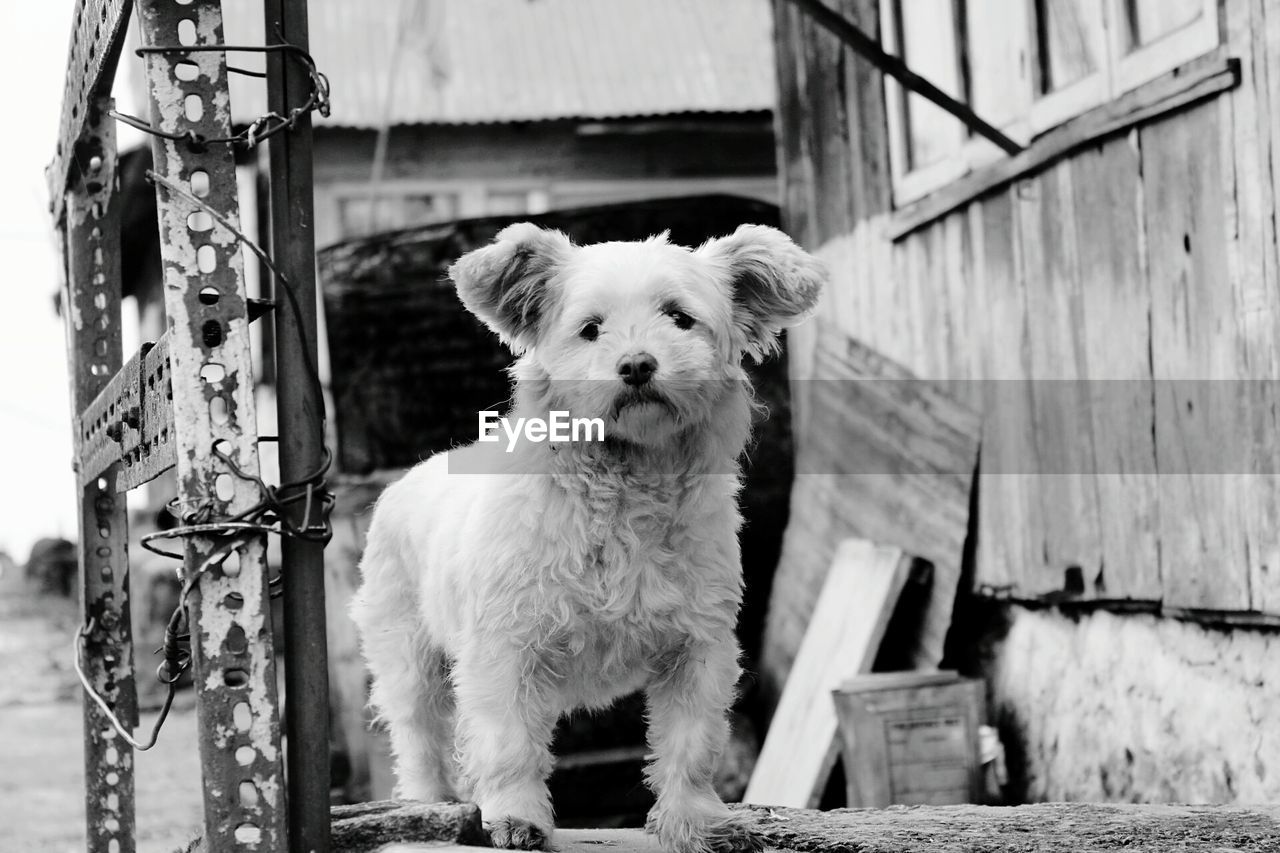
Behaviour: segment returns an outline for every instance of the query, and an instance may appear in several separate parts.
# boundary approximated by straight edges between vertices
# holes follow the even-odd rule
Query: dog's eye
[[[673,309],[666,311],[667,315],[671,317],[678,329],[685,330],[692,328],[695,322],[694,318],[683,311]]]
[[[590,321],[579,331],[579,336],[583,339],[590,342],[594,341],[599,337],[600,325],[598,321]]]

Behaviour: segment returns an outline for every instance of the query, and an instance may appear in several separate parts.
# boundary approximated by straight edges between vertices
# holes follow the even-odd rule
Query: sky
[[[0,80],[4,80],[4,116],[0,147],[0,250],[6,282],[0,286],[0,445],[0,548],[22,564],[36,538],[54,535],[76,538],[75,494],[71,470],[71,429],[63,327],[52,306],[59,279],[43,171],[55,148],[74,0],[22,3],[5,0],[0,6]],[[136,349],[138,342],[126,323],[125,355]]]

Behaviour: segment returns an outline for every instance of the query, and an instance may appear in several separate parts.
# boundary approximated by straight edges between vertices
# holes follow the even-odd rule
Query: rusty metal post
[[[198,205],[165,187],[169,182],[195,197],[232,223],[239,222],[234,158],[228,146],[154,136],[153,145],[159,215],[180,510],[184,524],[223,519],[253,508],[263,498],[254,482],[238,475],[214,451],[227,455],[247,476],[258,473],[256,422],[242,250],[237,238]],[[277,851],[285,849],[285,810],[274,658],[268,615],[265,537],[261,532],[241,530],[185,536],[184,577],[192,589],[188,599],[205,811],[205,849],[213,853],[244,850]],[[229,137],[231,122],[225,53],[147,52],[146,75],[153,128],[180,137],[193,132],[206,139]],[[224,44],[219,0],[138,0],[136,5],[145,46]]]
[[[323,463],[324,402],[316,373],[317,343],[311,117],[302,113],[292,129],[270,139],[270,208],[273,257],[282,274],[289,280],[301,310],[296,318],[284,303],[283,282],[275,281],[277,397],[281,483],[299,482],[313,476]],[[330,732],[323,543],[287,537],[281,543],[284,598],[286,718],[290,853],[327,853],[330,847]],[[284,116],[308,99],[311,80],[296,58],[274,52],[267,57],[268,110]],[[306,0],[264,0],[267,44],[284,42],[306,51],[309,47]],[[294,524],[303,524],[304,504],[290,507]]]
[[[82,430],[80,417],[121,367],[120,201],[115,195],[117,156],[114,122],[106,115],[113,105],[108,97],[90,99],[84,133],[74,146],[77,174],[66,196],[64,234],[67,267],[63,301],[72,391],[73,425]],[[77,476],[80,491],[79,558],[83,612],[86,628],[80,665],[89,683],[125,727],[136,727],[138,714],[130,621],[126,505],[117,494],[118,462],[87,482]],[[87,694],[83,696],[88,851],[133,853],[135,820],[133,750],[117,733],[105,712]],[[75,464],[79,474],[85,462],[78,455]],[[74,443],[79,449],[83,436],[76,435]]]

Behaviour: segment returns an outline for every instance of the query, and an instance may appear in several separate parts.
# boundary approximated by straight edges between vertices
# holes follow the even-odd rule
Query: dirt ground
[[[84,803],[80,690],[70,659],[76,620],[77,602],[33,594],[15,569],[0,577],[0,840],[2,850],[26,853],[60,853],[84,850]],[[142,853],[165,853],[186,844],[198,830],[201,812],[195,714],[190,691],[180,695],[153,751],[136,754],[138,849]],[[140,678],[148,678],[155,667],[146,659],[150,650],[138,649]],[[154,711],[144,712],[140,732],[149,732],[155,717]]]

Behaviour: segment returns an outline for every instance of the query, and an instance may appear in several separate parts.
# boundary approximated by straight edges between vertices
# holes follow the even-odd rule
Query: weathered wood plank
[[[985,303],[975,299],[975,290],[985,286],[976,279],[975,239],[980,239],[975,231],[981,222],[981,205],[972,205],[946,221],[946,234],[943,263],[944,269],[943,277],[945,309],[945,338],[942,348],[945,371],[936,378],[953,380],[948,387],[953,389],[959,400],[975,411],[981,411],[981,384],[974,381],[982,376],[981,357],[983,337],[980,330]]]
[[[784,682],[816,602],[818,588],[840,539],[856,537],[904,548],[934,564],[934,578],[924,619],[914,647],[904,651],[904,657],[917,667],[938,665],[960,574],[960,563],[968,527],[970,489],[976,461],[979,424],[975,414],[957,403],[939,385],[921,379],[824,323],[819,326],[814,380],[806,384],[810,408],[799,450],[790,519],[775,580],[764,644],[762,671],[774,685]]]
[[[1088,591],[1094,597],[1159,600],[1161,593],[1157,534],[1158,504],[1154,441],[1151,429],[1154,413],[1150,382],[1150,292],[1142,247],[1146,244],[1140,157],[1135,133],[1080,152],[1071,162],[1078,247],[1083,347],[1088,356],[1088,397],[1093,437],[1103,582]]]
[[[840,809],[820,812],[795,809],[733,806],[734,811],[747,818],[772,850],[835,853],[840,850],[867,853],[1066,853],[1121,850],[1132,853],[1266,853],[1280,845],[1280,814],[1274,809],[1212,806],[1124,805],[1059,803],[1000,808],[973,806],[919,806],[882,809]],[[556,840],[562,853],[598,853],[602,848],[619,853],[655,853],[660,849],[654,837],[638,829],[587,829],[557,831]],[[386,853],[457,853],[474,848],[407,845],[387,849]]]
[[[1209,381],[1238,379],[1238,312],[1228,275],[1227,228],[1223,215],[1228,203],[1224,182],[1218,104],[1207,104],[1140,131],[1146,206],[1147,260],[1152,298],[1152,362],[1156,385],[1155,430],[1157,467],[1160,474],[1160,534],[1164,601],[1171,606],[1229,610],[1249,608],[1249,565],[1242,500],[1229,468],[1239,462],[1240,438],[1235,384]]]
[[[951,806],[921,806],[820,811],[752,806],[730,806],[761,835],[769,849],[810,853],[1011,853],[1073,853],[1122,850],[1131,853],[1265,853],[1280,848],[1280,809],[1261,807],[1054,803],[1013,807]],[[556,832],[556,842],[562,853],[599,853],[603,848],[617,853],[655,853],[661,849],[653,836],[639,829],[567,829]],[[437,842],[391,846],[383,853],[463,853],[475,847],[443,846]]]
[[[1217,53],[1142,86],[1084,114],[1044,134],[1021,153],[970,173],[941,190],[902,208],[893,215],[890,233],[895,240],[937,219],[978,197],[1042,169],[1086,145],[1110,134],[1118,133],[1237,86],[1240,78],[1237,61]]]
[[[921,373],[925,355],[918,348],[917,332],[920,322],[918,315],[918,281],[927,262],[928,245],[923,231],[893,246],[892,266],[890,272],[881,283],[883,300],[888,316],[880,315],[887,337],[882,337],[883,354],[904,367]]]
[[[980,220],[974,224],[974,314],[979,320],[973,331],[979,353],[978,376],[981,380],[982,445],[978,502],[978,543],[974,582],[978,588],[1000,590],[1012,587],[1028,565],[1038,565],[1044,557],[1034,541],[1042,525],[1034,461],[1032,403],[1030,395],[1026,292],[1020,280],[1019,218],[1015,208],[1016,189],[985,198],[974,206]]]
[[[871,670],[889,621],[909,574],[911,559],[898,549],[850,538],[840,543],[828,572],[745,795],[744,803],[816,807],[839,752],[837,715],[830,692],[845,679]]]
[[[813,210],[814,192],[811,159],[804,130],[806,110],[803,95],[806,70],[803,61],[804,54],[800,13],[789,0],[774,0],[774,51],[778,95],[774,121],[778,163],[783,227],[802,245],[813,248],[818,245],[809,230],[817,217]]]
[[[931,375],[931,347],[926,346],[925,332],[928,322],[924,315],[928,300],[936,297],[928,292],[934,248],[934,235],[930,229],[913,235],[900,245],[894,245],[891,273],[879,283],[882,289],[883,301],[891,313],[885,327],[888,337],[882,338],[883,354],[918,376],[926,377]]]
[[[792,809],[751,809],[752,822],[771,848],[817,852],[855,849],[860,853],[1067,853],[1120,850],[1130,853],[1166,853],[1172,849],[1187,853],[1265,853],[1280,844],[1280,817],[1274,809],[1252,809],[1212,806],[1055,804],[998,808],[975,806],[921,806],[815,812]]]
[[[857,224],[892,210],[892,183],[883,74],[870,63],[846,51],[844,63],[847,131],[851,168],[849,193],[851,220]],[[840,0],[839,11],[864,32],[874,36],[880,32],[879,0]]]
[[[332,807],[332,849],[337,853],[372,853],[385,849],[385,845],[401,842],[430,842],[436,845],[449,844],[482,848],[489,846],[488,834],[482,826],[480,809],[471,803],[444,803],[428,804],[410,801],[379,801]]]
[[[381,800],[350,805],[332,806],[331,811],[331,850],[335,853],[370,853],[400,850],[430,849],[436,851],[480,851],[491,847],[488,834],[482,825],[480,809],[472,803],[426,803],[404,800]],[[201,835],[188,844],[184,853],[212,853]]]
[[[817,246],[835,237],[849,232],[853,227],[851,191],[853,164],[850,154],[845,71],[846,51],[838,39],[819,25],[809,15],[802,15],[800,26],[802,52],[800,59],[805,69],[803,96],[803,119],[813,178],[815,218],[809,231]]]
[[[1084,379],[1089,373],[1082,332],[1079,257],[1082,247],[1077,238],[1070,162],[1062,162],[1033,180],[1017,199],[1022,253],[1021,277],[1026,296],[1029,337],[1029,364],[1036,457],[1041,475],[1037,485],[1042,505],[1042,560],[1023,567],[1019,588],[1025,593],[1044,594],[1063,589],[1064,572],[1073,567],[1081,568],[1088,583],[1093,584],[1101,565],[1099,521],[1095,485],[1091,417]]]
[[[1274,142],[1271,138],[1273,85],[1268,67],[1280,58],[1268,56],[1268,18],[1278,14],[1259,0],[1236,0],[1225,4],[1226,39],[1240,59],[1243,84],[1220,100],[1224,176],[1228,191],[1228,271],[1235,291],[1239,328],[1239,368],[1241,405],[1246,417],[1240,428],[1247,471],[1274,473],[1280,470],[1280,382],[1280,294],[1280,259],[1277,254]],[[1250,605],[1256,611],[1280,613],[1280,528],[1274,523],[1280,512],[1280,479],[1273,476],[1240,476],[1238,480],[1247,541]]]
[[[896,282],[898,290],[906,298],[902,318],[910,334],[903,341],[909,349],[894,357],[918,376],[927,379],[942,379],[950,377],[947,348],[949,313],[946,300],[947,286],[945,274],[947,229],[943,222],[938,227],[923,230],[906,242],[908,274]],[[895,253],[905,247],[895,246]]]

